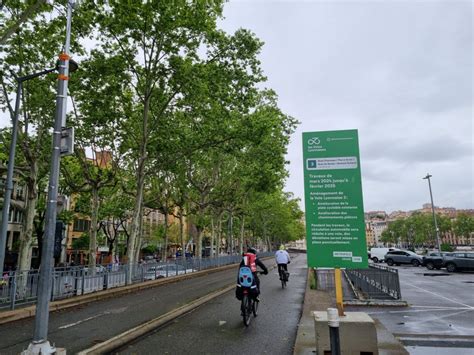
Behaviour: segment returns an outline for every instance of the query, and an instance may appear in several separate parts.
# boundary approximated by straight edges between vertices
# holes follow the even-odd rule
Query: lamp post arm
[[[27,75],[20,77],[17,78],[17,81],[20,82],[26,81],[34,78],[48,74],[57,70],[56,68],[50,68],[52,69],[47,69],[40,72],[35,73]]]

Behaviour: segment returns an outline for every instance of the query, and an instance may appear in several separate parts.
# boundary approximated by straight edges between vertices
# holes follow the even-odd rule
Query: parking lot
[[[364,308],[363,310],[382,322],[386,328],[397,336],[405,345],[440,348],[438,347],[456,348],[456,354],[464,354],[462,347],[472,355],[474,346],[474,273],[449,273],[444,270],[429,271],[424,267],[402,266],[396,266],[399,272],[402,299],[406,300],[411,306],[402,308],[389,307],[385,308]]]

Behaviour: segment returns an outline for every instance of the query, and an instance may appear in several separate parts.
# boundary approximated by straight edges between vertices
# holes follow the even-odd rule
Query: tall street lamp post
[[[430,192],[431,204],[433,219],[435,228],[437,244],[438,248],[438,252],[441,253],[441,249],[439,233],[439,228],[438,228],[436,216],[434,206],[432,191],[431,187],[430,178],[433,176],[428,173],[427,174],[423,179],[424,179],[428,180],[429,190]]]
[[[12,134],[7,170],[5,195],[4,196],[2,214],[2,220],[0,230],[0,275],[2,275],[3,271],[6,249],[8,222],[9,212],[11,201],[11,197],[13,190],[13,181],[14,165],[16,150],[16,146],[19,116],[20,116],[20,106],[23,82],[52,72],[56,70],[56,68],[52,68],[36,73],[20,77],[15,76],[17,84],[17,89],[15,105],[15,109],[12,122]]]
[[[49,312],[49,303],[52,285],[53,258],[57,203],[60,161],[62,128],[66,126],[66,115],[67,93],[69,69],[69,54],[71,27],[72,10],[75,4],[75,0],[68,0],[67,9],[67,15],[66,38],[63,53],[59,54],[60,65],[59,63],[58,88],[53,136],[53,145],[52,150],[47,202],[45,220],[45,230],[43,242],[42,257],[42,266],[40,270],[38,288],[38,296],[36,308],[35,325],[33,339],[28,348],[23,354],[51,354],[60,353],[59,349],[52,347],[47,339],[48,332]]]

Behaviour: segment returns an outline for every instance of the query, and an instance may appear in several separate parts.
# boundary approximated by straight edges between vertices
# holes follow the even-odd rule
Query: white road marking
[[[412,305],[411,308],[427,308],[435,310],[436,309],[451,309],[455,310],[460,309],[464,309],[464,307],[458,307],[440,306],[435,306],[417,305]]]
[[[415,321],[413,322],[409,322],[410,325],[418,324],[423,323],[432,323],[438,321],[442,319],[447,318],[461,314],[472,311],[473,309],[472,307],[471,309],[465,310],[458,312],[453,313],[438,317],[436,316],[432,318],[424,320]]]
[[[77,325],[82,323],[99,317],[104,315],[106,314],[102,313],[84,319],[79,321],[62,326],[61,326],[57,329],[66,329]]]
[[[126,306],[124,307],[117,308],[107,311],[105,311],[96,315],[89,317],[79,321],[62,326],[58,327],[58,329],[66,329],[80,324],[93,319],[106,315],[111,314],[116,314],[123,313],[128,307]]]
[[[450,302],[458,304],[471,309],[474,309],[474,307],[460,302],[456,301],[444,296],[434,292],[432,292],[422,288],[406,282],[404,283],[406,284],[422,291],[433,295],[444,299],[450,301]]]
[[[430,309],[414,310],[409,310],[393,311],[367,312],[367,314],[384,314],[388,313],[392,314],[403,313],[411,313],[426,312],[443,311],[464,310],[469,310],[467,311],[473,310],[472,308],[460,307],[449,307],[445,308],[434,308]]]

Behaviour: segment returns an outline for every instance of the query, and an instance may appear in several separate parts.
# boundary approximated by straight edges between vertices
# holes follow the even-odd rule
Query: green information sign
[[[307,248],[308,267],[368,268],[362,191],[358,139],[357,130],[344,130],[342,131],[310,132],[303,133],[303,146],[306,220]]]

